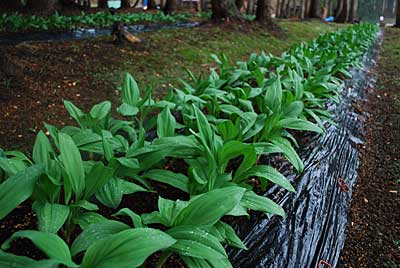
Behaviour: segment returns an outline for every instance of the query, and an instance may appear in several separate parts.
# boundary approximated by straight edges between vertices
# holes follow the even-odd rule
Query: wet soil
[[[345,246],[341,254],[339,267],[361,268],[366,267],[400,267],[400,131],[400,79],[398,71],[400,70],[400,30],[389,29],[385,31],[382,50],[376,70],[378,79],[376,89],[370,89],[368,93],[368,100],[364,105],[363,110],[367,116],[365,142],[361,149],[362,155],[362,164],[350,209],[350,220],[346,232],[346,239]]]

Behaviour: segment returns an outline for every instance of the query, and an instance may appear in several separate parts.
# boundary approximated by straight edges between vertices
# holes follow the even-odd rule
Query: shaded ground
[[[138,34],[145,42],[137,46],[130,45],[115,46],[109,37],[80,41],[45,43],[23,43],[16,46],[0,46],[0,147],[8,150],[20,149],[30,153],[36,134],[45,122],[61,127],[70,122],[62,103],[63,99],[71,100],[80,107],[87,110],[95,103],[108,99],[118,104],[116,89],[125,71],[132,72],[142,88],[146,85],[152,85],[156,96],[164,95],[175,86],[178,86],[178,78],[186,78],[185,68],[190,68],[196,74],[209,69],[211,60],[210,54],[225,52],[232,61],[246,60],[250,53],[263,51],[276,54],[288,49],[292,44],[310,40],[319,34],[336,29],[337,25],[312,22],[279,22],[285,33],[284,37],[274,37],[263,28],[249,23],[229,25],[217,25],[211,24],[193,29],[181,29]]]
[[[362,166],[351,205],[350,216],[351,223],[348,227],[345,247],[341,255],[340,267],[354,267],[358,268],[369,267],[400,267],[400,152],[400,29],[387,29],[385,32],[382,50],[376,71],[378,76],[377,87],[369,92],[368,101],[365,108],[368,114],[366,141],[362,151]]]

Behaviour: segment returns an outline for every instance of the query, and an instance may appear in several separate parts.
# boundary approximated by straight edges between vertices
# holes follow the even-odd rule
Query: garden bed
[[[253,24],[210,24],[191,29],[168,30],[137,34],[145,42],[137,46],[117,46],[113,44],[110,37],[105,37],[76,41],[11,45],[0,46],[0,147],[9,150],[17,149],[29,152],[37,133],[43,126],[43,121],[61,127],[71,121],[62,105],[62,100],[67,99],[86,109],[99,102],[106,99],[119,104],[116,88],[120,85],[125,71],[133,72],[140,86],[152,85],[156,99],[164,96],[175,86],[180,84],[177,78],[188,77],[184,69],[190,67],[195,74],[207,71],[211,66],[210,54],[224,52],[234,61],[246,59],[252,51],[260,52],[262,50],[278,55],[295,43],[311,40],[321,34],[337,29],[341,25],[325,24],[314,21],[312,22],[278,22],[283,29],[286,37],[274,37],[263,28]]]
[[[69,101],[64,101],[65,107],[77,126],[67,126],[59,130],[50,124],[37,134],[31,159],[21,152],[0,152],[1,179],[0,198],[0,217],[6,221],[20,210],[18,206],[31,196],[33,210],[37,217],[37,229],[17,231],[1,245],[0,258],[4,263],[20,263],[16,267],[65,265],[69,267],[107,267],[138,267],[145,263],[162,267],[164,263],[184,262],[190,268],[205,267],[214,268],[240,266],[241,262],[234,253],[229,259],[224,246],[229,245],[242,250],[249,248],[250,256],[242,256],[246,265],[264,267],[268,261],[283,266],[293,263],[308,266],[336,261],[342,243],[333,244],[335,235],[340,235],[344,225],[340,222],[346,210],[343,205],[334,213],[331,208],[337,199],[350,192],[357,168],[357,154],[351,143],[361,143],[355,131],[359,119],[354,112],[352,100],[342,96],[356,97],[365,87],[365,72],[354,72],[354,77],[360,76],[352,90],[344,91],[339,77],[350,77],[349,67],[360,66],[359,59],[373,43],[377,26],[364,24],[321,36],[308,44],[294,46],[280,57],[264,54],[252,54],[248,60],[232,65],[225,55],[212,55],[218,68],[212,69],[206,78],[189,73],[190,78],[163,99],[153,99],[151,87],[140,90],[133,77],[127,74],[120,89],[121,103],[114,118],[111,101],[98,102],[90,111],[82,111]],[[261,230],[254,228],[257,238],[245,239],[245,245],[229,224],[242,223],[246,215],[261,222]],[[254,217],[261,213],[269,218],[273,215],[271,223],[283,222],[287,229],[272,225],[275,250],[257,245],[259,259],[251,255],[255,240],[266,244],[264,217]],[[315,147],[307,160],[303,162],[294,148],[306,143],[304,132],[325,133],[319,147]],[[27,257],[20,256],[22,248],[18,243],[31,244],[18,238],[27,238],[49,258],[31,251]],[[335,118],[340,124],[324,126],[325,121],[332,122],[332,114],[325,109],[335,102],[339,105],[330,111],[340,111]],[[299,249],[300,238],[304,239],[308,258],[289,253]],[[293,180],[293,171],[303,174],[299,181]],[[290,240],[288,248],[280,243],[285,237]],[[324,249],[325,244],[333,249],[328,256]],[[281,195],[286,191],[293,192],[296,198],[290,199],[290,194]],[[324,200],[321,189],[331,198]],[[285,209],[289,216],[283,221],[278,216],[285,218]],[[308,142],[316,139],[307,134]],[[288,260],[281,256],[295,257]],[[318,239],[315,232],[321,230]],[[16,228],[25,226],[16,223]]]
[[[230,252],[235,267],[245,268],[256,267],[317,267],[321,261],[321,267],[325,267],[325,262],[337,268],[341,251],[345,244],[345,232],[348,222],[349,205],[360,167],[361,162],[359,150],[364,143],[365,125],[366,118],[363,108],[367,92],[375,87],[376,75],[371,71],[375,66],[383,35],[379,35],[375,45],[364,55],[361,68],[353,68],[352,73],[352,78],[344,81],[341,102],[330,106],[336,125],[329,126],[324,136],[316,136],[310,140],[301,153],[305,166],[304,172],[299,176],[291,175],[290,178],[296,189],[296,193],[283,193],[279,187],[273,187],[267,192],[267,196],[275,196],[274,200],[283,206],[288,215],[286,219],[261,217],[254,219],[247,226],[241,225],[235,226],[250,250],[234,250]]]

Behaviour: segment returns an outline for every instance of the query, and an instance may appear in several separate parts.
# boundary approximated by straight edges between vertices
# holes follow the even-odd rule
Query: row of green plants
[[[210,18],[210,13],[198,13],[194,14],[186,13],[180,13],[172,15],[166,15],[162,12],[150,13],[118,13],[112,14],[109,12],[86,13],[82,12],[80,15],[70,16],[63,16],[56,13],[53,15],[46,17],[32,15],[28,16],[17,13],[9,14],[5,13],[0,16],[0,31],[16,32],[20,31],[33,30],[69,29],[75,29],[81,27],[103,27],[110,26],[116,22],[122,22],[127,24],[131,24],[139,22],[157,22],[172,23],[187,20],[194,17],[203,18]]]
[[[374,42],[377,26],[369,24],[361,24],[323,35],[308,44],[296,45],[279,57],[265,54],[252,54],[248,60],[231,64],[225,55],[213,56],[218,67],[213,69],[206,75],[195,76],[188,70],[189,79],[181,81],[182,85],[160,100],[154,100],[150,86],[141,91],[133,77],[127,74],[121,89],[121,104],[115,111],[119,114],[114,118],[111,103],[107,101],[97,104],[89,111],[83,111],[69,101],[64,101],[65,107],[77,124],[59,129],[45,123],[45,130],[38,133],[31,156],[18,151],[0,151],[0,220],[4,218],[23,202],[30,200],[38,221],[37,230],[24,230],[15,232],[2,244],[0,252],[0,267],[27,268],[42,267],[121,268],[143,267],[149,256],[159,251],[157,267],[161,267],[172,254],[178,255],[189,268],[219,268],[232,267],[225,250],[226,245],[246,249],[245,245],[235,233],[234,229],[223,220],[224,216],[249,216],[249,211],[260,211],[269,216],[276,215],[284,217],[285,213],[277,203],[262,194],[273,183],[288,191],[296,191],[290,182],[275,168],[266,164],[262,159],[277,154],[284,156],[300,174],[303,164],[297,152],[296,132],[310,131],[323,134],[325,123],[332,119],[326,108],[327,102],[340,101],[342,78],[350,77],[349,68],[359,65],[359,59]],[[171,200],[159,196],[157,211],[139,215],[129,207],[120,206],[123,198],[138,192],[157,192],[157,185],[165,185],[181,193],[185,200]],[[28,239],[49,258],[44,260],[37,260],[8,252],[13,241],[20,238]],[[105,206],[115,213],[107,218],[99,212]]]

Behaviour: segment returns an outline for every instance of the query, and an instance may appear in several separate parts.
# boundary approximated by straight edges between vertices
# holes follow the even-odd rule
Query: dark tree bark
[[[397,0],[396,5],[396,20],[395,27],[396,27],[400,28],[400,0]]]
[[[350,8],[348,21],[352,23],[354,23],[354,22],[357,18],[358,2],[358,0],[351,0],[351,4]]]
[[[271,9],[270,0],[258,0],[257,5],[256,16],[256,20],[261,23],[266,25],[273,26],[274,22],[273,24],[271,13]]]
[[[280,13],[280,17],[285,18],[287,17],[287,1],[289,0],[281,0]]]
[[[386,3],[384,13],[383,13],[385,17],[388,17],[392,15],[393,14],[394,8],[395,0],[387,0]]]
[[[350,0],[340,0],[343,4],[341,12],[336,15],[335,22],[342,23],[347,23],[349,21],[350,5]]]
[[[281,17],[280,8],[281,3],[279,2],[282,0],[277,0],[276,7],[276,11],[275,9],[276,13],[276,17],[279,17],[277,18]]]
[[[288,2],[290,3],[289,6],[289,14],[288,12],[289,17],[293,17],[297,15],[296,12],[296,0],[291,0],[291,4],[290,1]]]
[[[107,9],[109,8],[108,4],[108,0],[98,0],[98,8],[102,8]]]
[[[123,9],[132,7],[131,6],[130,1],[128,0],[121,0],[121,8]]]
[[[207,9],[207,1],[205,0],[200,0],[201,2],[201,11],[206,11]]]
[[[167,0],[163,10],[165,14],[172,14],[176,12],[177,10],[177,0]]]
[[[327,8],[328,6],[327,16],[329,16],[333,15],[333,0],[328,0]]]
[[[213,0],[211,1],[212,5],[212,19],[241,19],[241,15],[236,5],[235,0]]]
[[[304,0],[304,13],[303,18],[307,18],[309,17],[310,5],[310,1],[312,0]]]
[[[155,0],[149,0],[148,3],[148,9],[156,9],[157,8],[157,4],[156,4]]]
[[[255,3],[254,2],[256,1],[252,0],[249,0],[248,3],[247,10],[247,14],[248,14],[252,15],[254,12],[254,7]]]
[[[343,8],[343,1],[345,0],[337,0],[337,4],[336,8],[334,12],[334,17],[336,17],[342,12]]]
[[[27,8],[37,11],[41,11],[44,13],[49,14],[55,11],[58,5],[58,0],[27,0]]]
[[[238,10],[240,11],[244,5],[244,0],[235,0],[235,3]]]
[[[321,9],[320,4],[320,0],[310,0],[310,10],[309,17],[314,18],[321,18],[321,14],[320,9]]]
[[[306,1],[302,0],[300,2],[300,13],[299,15],[300,19],[304,19],[305,17],[305,2]]]
[[[2,0],[4,1],[0,4],[1,8],[5,9],[6,10],[10,10],[14,11],[19,10],[24,7],[23,6],[22,2],[18,0]]]

